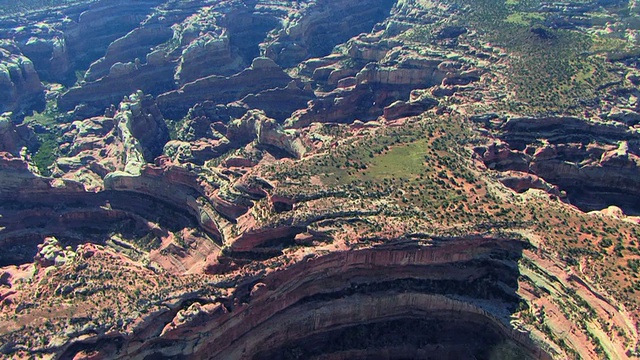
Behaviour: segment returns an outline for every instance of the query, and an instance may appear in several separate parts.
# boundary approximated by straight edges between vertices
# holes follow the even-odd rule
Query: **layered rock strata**
[[[231,298],[218,300],[214,303],[196,303],[176,313],[175,318],[167,324],[157,338],[140,347],[130,345],[145,338],[126,339],[114,356],[118,358],[136,358],[178,356],[205,358],[281,359],[294,354],[307,358],[365,358],[374,352],[386,358],[427,358],[435,353],[441,356],[472,357],[489,357],[502,352],[512,352],[522,358],[546,359],[550,356],[532,343],[527,334],[511,328],[507,321],[508,315],[517,305],[517,297],[514,293],[518,275],[515,265],[523,246],[519,241],[476,238],[472,239],[441,239],[429,246],[407,243],[351,252],[341,252],[309,259],[284,270],[249,280],[239,285]],[[83,344],[81,348],[102,351],[100,345]]]
[[[30,59],[23,55],[15,43],[4,40],[0,42],[0,113],[13,112],[19,116],[34,110],[43,111],[45,105],[44,88],[37,73],[33,63]]]
[[[502,78],[511,56],[455,17],[473,7],[426,1],[147,1],[134,3],[98,1],[59,7],[56,14],[31,13],[20,23],[0,19],[0,34],[14,38],[5,68],[72,86],[59,95],[48,93],[64,114],[54,118],[33,117],[28,122],[45,121],[59,133],[52,178],[36,175],[26,149],[35,148],[33,132],[9,113],[0,120],[0,169],[0,311],[2,353],[12,357],[49,356],[64,358],[244,358],[265,359],[430,358],[537,358],[632,354],[638,335],[619,304],[581,278],[595,262],[616,261],[611,267],[637,269],[635,233],[615,218],[630,220],[617,207],[589,216],[554,200],[561,198],[588,210],[618,204],[632,214],[638,202],[638,74],[631,71],[607,93],[599,115],[526,117],[484,112],[505,97]],[[581,22],[586,12],[600,9],[594,0],[586,6],[554,4]],[[37,108],[30,99],[6,97],[9,111],[25,112]],[[73,313],[68,323],[30,309],[46,299],[55,314]],[[484,167],[472,168],[463,144],[472,144]],[[534,26],[525,33],[550,41],[553,33]],[[629,271],[623,295],[633,294],[635,276]],[[193,279],[197,286],[174,291],[186,279]],[[14,89],[27,77],[9,76]],[[101,289],[101,296],[92,297],[83,288]],[[580,222],[597,224],[599,230],[584,229]],[[467,117],[477,124],[476,131],[467,128]],[[525,332],[514,319],[527,320]],[[143,282],[132,281],[134,273],[142,274]]]
[[[514,176],[513,172],[506,174],[504,183],[518,191],[523,191],[529,188],[539,188],[559,195],[558,189],[565,192],[568,201],[587,211],[603,209],[610,205],[617,205],[630,214],[639,213],[640,194],[638,181],[640,173],[640,134],[638,130],[617,122],[608,122],[570,117],[550,117],[548,118],[511,118],[497,125],[486,124],[495,128],[498,139],[488,146],[476,148],[477,152],[488,167],[500,171],[515,171],[525,175]]]
[[[31,173],[25,162],[17,158],[5,157],[0,160],[0,195],[2,216],[0,220],[1,231],[0,242],[5,250],[0,258],[2,265],[27,263],[33,258],[43,237],[54,236],[66,245],[75,245],[85,242],[89,233],[92,242],[103,243],[110,239],[114,231],[119,232],[126,239],[138,239],[147,236],[151,238],[168,236],[168,232],[197,227],[200,221],[199,213],[181,202],[179,206],[174,202],[147,194],[134,188],[128,191],[118,191],[86,192],[82,184],[72,181],[40,177]]]
[[[25,124],[20,124],[16,125],[11,117],[0,115],[0,152],[7,152],[15,156],[22,154],[29,149],[34,149],[38,144],[38,140],[34,132]]]
[[[160,95],[157,100],[160,108],[168,117],[179,118],[185,115],[190,107],[199,102],[209,100],[224,104],[243,97],[250,94],[277,87],[285,87],[292,79],[272,60],[268,58],[255,58],[250,67],[237,74],[227,77],[212,75],[186,84],[177,90]],[[225,89],[221,92],[215,91],[217,89]]]

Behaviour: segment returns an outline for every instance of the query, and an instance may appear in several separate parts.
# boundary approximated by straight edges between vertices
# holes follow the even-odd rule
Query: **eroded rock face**
[[[102,56],[110,43],[137,27],[160,1],[142,1],[134,4],[120,1],[93,1],[84,3],[62,4],[54,11],[40,11],[29,13],[17,26],[0,29],[1,37],[14,38],[22,52],[32,60],[41,78],[48,81],[59,82],[70,85],[76,80],[75,69],[85,69],[94,61]]]
[[[550,118],[511,118],[495,128],[500,140],[488,146],[477,148],[478,152],[486,165],[500,171],[516,171],[529,174],[527,181],[509,180],[510,175],[505,175],[503,183],[519,192],[530,188],[538,188],[558,195],[556,187],[566,192],[568,201],[582,209],[589,211],[601,209],[613,204],[621,207],[630,214],[638,213],[639,185],[637,181],[640,169],[640,135],[637,130],[620,123],[565,117],[554,117]]]
[[[118,108],[112,107],[106,110],[106,116],[97,117],[76,121],[64,127],[64,133],[61,148],[65,156],[58,158],[55,164],[54,175],[76,180],[84,183],[87,189],[103,189],[102,179],[110,173],[116,171],[123,171],[130,174],[139,174],[145,164],[152,163],[155,158],[162,153],[162,149],[169,139],[168,129],[163,117],[152,97],[144,94],[141,90],[123,99]]]
[[[318,57],[328,55],[335,45],[339,44],[360,33],[370,31],[375,24],[385,19],[394,3],[393,1],[363,1],[359,2],[345,1],[330,1],[320,0],[301,8],[300,12],[287,22],[286,26],[277,33],[263,45],[263,52],[284,67],[291,67],[309,57]]]
[[[3,40],[0,44],[0,113],[9,112],[13,112],[17,115],[27,113],[33,110],[43,111],[45,105],[44,88],[37,73],[32,61],[23,55],[15,43]]]
[[[67,111],[75,110],[77,106],[84,103],[92,112],[84,115],[98,115],[106,108],[114,104],[118,104],[122,98],[138,90],[151,94],[157,94],[173,88],[173,81],[171,77],[171,63],[160,54],[145,64],[141,64],[134,62],[123,63],[119,62],[113,64],[109,70],[109,74],[95,81],[71,88],[59,97],[57,104],[60,110]]]
[[[410,90],[417,86],[428,87],[447,78],[447,84],[466,84],[477,79],[477,75],[457,77],[433,72],[439,61],[435,59],[421,59],[417,54],[400,50],[399,43],[363,36],[348,43],[348,57],[336,57],[340,52],[330,55],[335,46],[361,33],[368,33],[391,15],[405,20],[412,9],[404,4],[391,12],[394,2],[313,1],[305,4],[292,3],[285,6],[264,3],[246,4],[230,1],[203,7],[190,3],[164,5],[162,13],[152,13],[145,17],[157,2],[149,1],[126,6],[97,2],[86,8],[74,7],[64,8],[67,20],[61,22],[54,17],[36,16],[42,25],[31,24],[13,34],[34,59],[38,73],[47,80],[58,73],[61,82],[69,83],[70,69],[92,62],[82,80],[59,97],[58,106],[62,111],[70,111],[80,105],[84,106],[84,115],[99,115],[103,108],[118,103],[121,98],[139,89],[159,97],[159,105],[165,116],[178,120],[196,103],[213,100],[218,104],[234,102],[241,108],[263,108],[269,116],[281,121],[307,106],[306,102],[315,97],[308,85],[287,86],[291,79],[276,71],[254,72],[253,60],[261,55],[272,59],[285,69],[310,58],[329,55],[322,65],[304,65],[305,71],[312,72],[315,81],[344,88],[357,84],[369,84],[342,94],[327,94],[307,112],[326,117],[325,121],[334,121],[344,118],[374,118],[382,113],[382,109],[397,100],[406,101]],[[391,86],[385,95],[370,96],[381,86]],[[128,8],[127,15],[115,20],[114,15]],[[335,63],[349,58],[356,64]],[[82,31],[97,35],[82,38]],[[336,109],[328,103],[340,100]],[[368,67],[363,69],[367,62],[379,62]],[[415,114],[419,109],[415,108],[405,114]],[[176,99],[176,93],[182,94],[180,103]],[[388,51],[395,48],[389,57],[384,59]],[[85,49],[90,41],[92,45],[91,51]],[[100,33],[91,29],[101,27]],[[263,61],[263,69],[270,67]]]
[[[132,3],[118,1],[114,2],[100,1],[93,4],[87,9],[80,13],[75,23],[70,24],[64,31],[67,38],[67,44],[77,66],[88,65],[101,56],[111,43],[135,28],[150,14],[154,6],[161,4],[159,0],[151,0]],[[92,34],[87,36],[82,34]]]
[[[328,54],[333,46],[360,32],[366,32],[377,22],[384,19],[388,14],[393,2],[378,3],[328,2],[312,2],[301,8],[298,3],[285,6],[269,4],[243,4],[228,1],[199,9],[191,3],[171,4],[163,15],[154,15],[141,22],[139,26],[110,44],[105,56],[93,63],[84,78],[86,82],[75,87],[62,96],[59,102],[61,109],[70,110],[82,102],[99,109],[107,106],[116,99],[134,91],[133,83],[146,92],[156,96],[175,88],[174,79],[178,86],[185,86],[185,93],[209,91],[218,87],[235,87],[235,81],[229,84],[209,78],[208,82],[201,79],[216,76],[228,77],[246,68],[262,53],[288,67],[293,66],[292,60],[299,61],[315,56]],[[224,98],[228,102],[238,100],[251,93],[257,95],[260,90],[283,88],[287,85],[267,76],[262,79],[252,78],[251,83],[261,80],[259,88],[250,87],[248,91],[235,94],[230,90]],[[199,101],[210,100],[211,96],[200,96],[184,102],[189,107],[164,114],[176,118],[185,114],[187,109]],[[289,51],[296,46],[300,47],[293,59],[287,60]],[[357,13],[373,16],[358,16],[357,20],[351,16],[342,15]],[[98,12],[103,8],[97,5],[94,11]],[[265,44],[261,51],[258,46],[261,42]],[[187,86],[192,81],[198,86]],[[115,36],[118,32],[112,32],[108,36]],[[290,115],[293,109],[282,117]]]
[[[276,71],[259,78],[249,76],[250,72],[239,73],[261,54],[272,59],[284,68],[291,67],[306,59],[329,55],[335,46],[360,33],[365,33],[389,16],[393,1],[356,3],[349,1],[329,2],[315,1],[302,5],[293,3],[283,7],[269,4],[243,4],[228,2],[202,8],[194,14],[188,14],[196,9],[191,3],[170,5],[163,16],[153,15],[127,34],[112,42],[104,56],[92,64],[84,78],[86,82],[71,89],[60,98],[58,105],[64,110],[71,110],[82,102],[98,109],[117,103],[117,99],[136,90],[135,85],[147,93],[161,96],[159,102],[166,117],[179,118],[185,115],[188,108],[199,102],[210,100],[220,103],[242,100],[241,105],[250,108],[267,104],[276,104],[283,98],[297,97],[299,101],[282,103],[288,108],[276,107],[267,114],[279,120],[290,116],[294,111],[305,107],[305,102],[312,98],[308,91],[296,94],[289,88],[283,90],[290,79],[279,77]],[[390,67],[391,63],[385,61],[380,67],[359,76],[359,81],[408,86],[420,83],[426,87],[442,80],[443,75],[434,75],[430,65],[425,63],[422,70],[409,70],[420,64],[406,60],[413,55],[396,57],[402,65]],[[366,40],[350,44],[349,54],[358,62],[382,60],[387,50],[398,44],[379,44]],[[377,113],[381,113],[382,108],[408,95],[408,89],[402,89],[403,95],[394,95],[392,99],[363,99],[364,93],[355,94],[340,107],[362,106],[367,108],[378,100]],[[327,78],[330,84],[343,86],[358,73],[359,68],[338,68]],[[176,84],[180,87],[176,92],[184,92],[182,104],[174,100]],[[330,75],[326,66],[313,80],[325,81],[322,74]],[[332,121],[343,114],[338,113],[326,119]],[[246,91],[232,90],[239,86],[245,87]],[[216,96],[216,88],[226,89]],[[407,66],[402,72],[393,70],[404,67],[405,61]],[[373,112],[361,116],[374,117]],[[361,14],[356,17],[348,14]],[[352,117],[360,114],[347,114]]]
[[[166,1],[104,1],[63,6],[54,14],[34,13],[4,32],[16,38],[8,60],[24,72],[70,85],[57,99],[58,110],[68,113],[56,119],[60,147],[51,178],[37,175],[23,147],[32,147],[33,134],[23,125],[0,118],[0,264],[0,308],[0,323],[15,327],[0,333],[0,353],[15,357],[38,355],[65,358],[323,359],[408,358],[541,358],[600,354],[588,330],[593,325],[612,358],[630,351],[638,332],[617,303],[579,277],[608,250],[590,247],[596,236],[582,231],[582,222],[601,225],[599,232],[618,227],[621,244],[637,234],[616,221],[638,222],[632,215],[640,197],[638,131],[638,73],[630,71],[607,96],[625,98],[618,106],[602,106],[596,116],[505,116],[503,112],[485,112],[504,97],[504,70],[511,56],[492,44],[454,15],[469,8],[438,1]],[[74,312],[68,323],[40,324],[24,308],[48,298],[54,313]],[[556,248],[562,220],[569,224],[570,241],[587,239],[584,248]],[[570,4],[546,4],[580,17],[599,7],[593,2],[580,8]],[[562,343],[538,331],[544,326],[566,327]],[[619,204],[588,217],[556,199],[590,209]],[[570,328],[584,314],[607,321]],[[471,145],[484,166],[471,164]],[[628,241],[621,251],[631,253],[637,243]],[[19,111],[34,108],[19,98]],[[548,317],[543,311],[562,302]],[[528,32],[544,41],[545,32]],[[43,334],[35,342],[27,333]],[[517,322],[527,318],[527,331]]]
[[[235,75],[228,77],[213,75],[186,84],[179,89],[158,96],[158,104],[163,113],[172,118],[179,118],[185,115],[190,107],[197,103],[208,100],[218,103],[225,103],[240,99],[249,94],[279,87],[285,87],[292,79],[272,60],[268,58],[255,58],[250,67]],[[223,93],[216,91],[216,89],[224,89]]]
[[[232,141],[243,143],[247,143],[256,138],[258,145],[273,147],[291,156],[298,158],[302,157],[306,150],[302,142],[296,138],[295,131],[286,132],[274,119],[269,118],[262,112],[253,110],[249,112],[241,118],[229,124],[227,131],[227,137]]]
[[[150,162],[162,153],[162,148],[169,138],[168,130],[164,119],[152,97],[144,94],[143,92],[136,92],[120,105],[120,112],[115,118],[117,124],[120,128],[120,134],[124,143],[130,141],[125,134],[124,128],[129,131],[131,136],[139,141],[145,162]]]
[[[129,191],[138,193],[170,203],[192,216],[199,225],[215,239],[219,239],[220,234],[212,205],[207,201],[200,199],[205,196],[210,197],[215,190],[214,185],[208,183],[183,167],[173,165],[171,162],[160,159],[159,166],[148,165],[142,168],[139,174],[133,174],[122,172],[114,172],[107,175],[104,181],[106,190]],[[166,192],[167,183],[172,184],[173,191]]]
[[[425,112],[438,104],[436,100],[420,90],[440,85],[449,88],[461,85],[468,85],[479,80],[481,71],[472,68],[459,62],[447,60],[443,54],[434,53],[427,56],[404,48],[395,42],[384,40],[384,31],[376,33],[358,36],[348,42],[346,48],[322,58],[311,59],[302,63],[300,73],[306,76],[311,76],[325,91],[316,93],[317,97],[311,100],[306,108],[296,111],[286,120],[285,125],[293,127],[304,127],[315,121],[326,122],[352,122],[357,119],[364,120],[373,120],[383,115],[392,120]]]
[[[170,28],[166,27],[161,24],[146,24],[133,30],[126,35],[118,39],[110,44],[106,52],[105,56],[92,63],[84,77],[84,81],[95,81],[104,76],[109,75],[111,68],[117,63],[135,62],[136,60],[145,59],[148,52],[149,47],[169,40],[173,34]]]
[[[368,250],[340,253],[314,258],[239,287],[232,298],[222,305],[200,305],[197,316],[178,313],[173,323],[187,323],[165,329],[153,349],[140,348],[125,356],[162,356],[178,346],[190,349],[192,358],[233,357],[252,359],[283,358],[293,351],[306,358],[326,357],[342,358],[348,355],[362,358],[373,352],[387,354],[389,358],[427,358],[434,351],[442,356],[487,356],[503,347],[512,348],[522,358],[550,358],[530,341],[527,336],[505,325],[505,315],[518,303],[511,290],[518,280],[509,263],[517,260],[522,245],[515,241],[491,239],[449,239],[427,247],[408,244]],[[458,336],[467,332],[476,336]],[[467,298],[466,302],[458,301],[459,297]],[[485,308],[488,299],[493,305]]]
[[[16,125],[12,119],[8,116],[4,116],[0,115],[0,152],[7,152],[16,156],[20,155],[24,149],[33,149],[38,143],[37,137],[31,128],[30,128],[25,124],[20,124]]]
[[[54,237],[49,237],[44,239],[44,242],[38,246],[38,252],[36,255],[34,260],[40,265],[45,267],[52,266],[61,266],[72,261],[75,254],[71,249],[62,249],[58,240]]]
[[[0,242],[5,251],[0,259],[2,265],[20,265],[28,262],[46,247],[53,258],[48,255],[37,255],[48,265],[61,253],[56,251],[58,245],[63,248],[84,243],[86,239],[83,234],[92,233],[91,242],[102,244],[113,241],[124,249],[133,248],[127,241],[136,241],[146,237],[147,241],[171,238],[171,233],[199,226],[213,238],[220,235],[212,218],[210,206],[196,201],[200,187],[193,176],[183,169],[167,166],[163,169],[147,167],[137,177],[124,173],[113,173],[105,179],[106,191],[88,192],[81,183],[72,180],[47,178],[32,174],[24,160],[9,156],[1,156],[0,163],[0,195],[2,215],[0,223],[3,229]],[[189,267],[190,248],[171,248],[170,244],[161,245],[159,241],[155,246],[168,249],[164,253],[175,254],[176,258],[182,258]],[[208,238],[195,236],[199,245],[194,247],[193,252],[214,252],[215,245]],[[175,190],[169,193],[163,192],[168,180],[175,185]],[[57,237],[56,243],[40,245],[47,236]],[[143,246],[153,249],[153,245],[143,241]],[[113,237],[113,230],[117,228],[120,235]]]
[[[33,61],[38,73],[43,80],[56,81],[69,81],[68,77],[72,72],[72,66],[65,38],[63,32],[56,32],[48,30],[55,33],[46,38],[39,37],[31,37],[27,40],[21,42],[19,46],[26,56]]]

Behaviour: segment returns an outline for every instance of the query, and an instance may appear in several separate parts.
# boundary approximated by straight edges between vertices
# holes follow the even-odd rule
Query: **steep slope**
[[[23,0],[24,7],[0,18],[5,86],[0,94],[0,184],[0,353],[9,358],[115,359],[192,358],[212,359],[493,358],[632,358],[638,356],[639,265],[638,175],[639,134],[637,10],[635,2],[585,1],[562,3],[493,0],[311,1],[67,1],[45,6]]]

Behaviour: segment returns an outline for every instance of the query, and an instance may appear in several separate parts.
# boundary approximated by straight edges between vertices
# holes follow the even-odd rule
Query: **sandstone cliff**
[[[34,110],[43,111],[45,106],[44,89],[32,61],[22,54],[16,44],[8,41],[1,41],[0,46],[0,113],[9,112],[13,112],[19,116]]]

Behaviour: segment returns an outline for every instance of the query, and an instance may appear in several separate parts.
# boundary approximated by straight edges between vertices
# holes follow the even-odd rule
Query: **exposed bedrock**
[[[228,111],[226,110],[237,111],[238,117],[226,124],[218,121],[213,122],[208,115],[199,116],[194,114],[200,111],[191,112],[178,133],[178,140],[174,140],[167,143],[164,149],[164,153],[175,161],[184,162],[190,162],[200,165],[232,149],[242,147],[252,143],[261,149],[269,151],[280,157],[287,157],[300,158],[306,153],[309,145],[300,139],[299,132],[295,130],[285,129],[274,119],[267,116],[264,111],[235,106],[231,108],[219,105],[216,117]]]
[[[383,115],[390,119],[412,116],[419,114],[437,105],[438,101],[431,97],[432,88],[437,85],[447,89],[454,89],[461,86],[470,86],[481,78],[484,72],[465,59],[450,60],[442,53],[434,52],[426,54],[404,47],[396,41],[385,39],[385,30],[368,34],[362,34],[353,38],[328,56],[306,60],[297,68],[301,75],[310,77],[319,89],[316,93],[317,98],[311,100],[308,107],[294,112],[286,122],[286,126],[303,127],[315,121],[324,122],[350,122],[355,119],[371,120]]]
[[[286,21],[286,26],[269,39],[262,45],[264,55],[268,56],[284,67],[291,67],[308,58],[324,56],[330,54],[334,46],[344,42],[354,36],[364,32],[369,32],[373,29],[374,25],[388,17],[391,9],[395,2],[391,0],[377,1],[370,0],[357,2],[345,0],[336,1],[318,0],[312,5],[302,9],[301,13]]]
[[[193,212],[185,211],[185,205],[179,206],[167,199],[132,191],[118,191],[86,192],[81,184],[68,180],[45,178],[32,173],[25,162],[17,158],[3,156],[0,160],[0,237],[0,243],[4,251],[0,256],[0,265],[31,263],[38,246],[46,236],[55,236],[66,245],[80,244],[87,241],[104,242],[115,232],[120,232],[125,238],[140,239],[149,234],[153,237],[167,236],[166,232],[197,227],[199,220]]]
[[[226,1],[206,8],[197,3],[167,3],[146,19],[139,19],[137,28],[126,27],[127,33],[119,33],[100,55],[98,60],[93,62],[84,77],[84,82],[70,89],[59,101],[60,108],[67,111],[82,103],[92,106],[97,111],[117,101],[121,97],[139,88],[155,96],[180,86],[211,75],[230,76],[247,67],[255,57],[259,56],[258,44],[266,37],[266,33],[279,25],[283,10],[254,10],[238,2]]]
[[[567,198],[573,204],[586,211],[597,210],[613,205],[620,206],[627,214],[636,214],[640,213],[640,152],[640,134],[637,130],[621,124],[609,122],[605,123],[570,117],[559,117],[555,118],[512,118],[497,127],[496,132],[499,139],[489,145],[475,149],[487,166],[500,171],[510,171],[502,182],[518,191],[524,191],[529,187],[543,189],[557,194],[557,189],[566,191]],[[521,173],[518,177],[523,181],[515,181],[513,171]],[[529,180],[525,174],[532,174]]]
[[[199,102],[210,100],[216,103],[225,104],[242,98],[250,94],[254,94],[264,90],[287,86],[291,82],[292,78],[270,59],[261,57],[254,59],[250,67],[237,74],[227,77],[214,75],[202,78],[183,86],[178,90],[168,92],[158,96],[157,101],[162,112],[166,117],[174,119],[182,118],[192,106]]]
[[[385,359],[442,357],[467,358],[487,358],[507,354],[517,358],[549,359],[549,355],[534,345],[527,333],[511,328],[508,317],[518,307],[519,299],[515,292],[519,276],[517,263],[525,244],[515,240],[480,238],[437,239],[430,245],[407,242],[367,249],[336,253],[309,259],[265,276],[247,280],[237,285],[233,297],[217,299],[217,304],[195,304],[178,312],[173,321],[168,322],[159,335],[140,346],[133,343],[144,341],[144,337],[129,339],[122,345],[120,354],[102,354],[124,358],[152,358],[169,357],[197,359],[279,359],[296,358],[312,359],[375,358]],[[86,345],[99,352],[104,351],[98,346]]]
[[[32,60],[41,78],[48,81],[59,82],[71,85],[76,79],[75,70],[88,68],[91,63],[104,55],[110,43],[137,27],[153,10],[154,6],[161,4],[162,0],[144,0],[133,3],[125,1],[97,1],[87,4],[60,7],[57,12],[47,11],[32,14],[23,20],[22,26],[0,30],[0,36],[15,39],[23,53]]]
[[[4,156],[0,164],[0,244],[4,250],[0,257],[1,266],[31,263],[44,239],[54,235],[64,247],[82,244],[89,242],[114,246],[133,256],[144,256],[148,250],[149,259],[158,263],[160,267],[175,274],[181,274],[198,265],[193,261],[202,261],[208,255],[215,256],[218,246],[214,243],[221,238],[215,222],[215,212],[210,205],[191,196],[197,196],[196,191],[190,187],[192,179],[186,171],[168,169],[164,172],[158,169],[148,169],[136,178],[120,175],[107,180],[108,190],[97,192],[85,192],[81,184],[66,180],[45,178],[32,174],[22,160]],[[183,242],[175,243],[176,234],[182,235]],[[171,194],[171,197],[157,195]]]
[[[208,100],[197,103],[188,111],[183,128],[179,130],[178,139],[183,140],[191,140],[203,138],[214,139],[218,138],[211,131],[224,134],[226,124],[235,119],[242,118],[249,110],[260,109],[269,117],[274,119],[281,123],[295,111],[306,107],[309,101],[316,97],[309,85],[297,80],[291,80],[286,86],[267,89],[256,93],[251,93],[240,99],[227,104],[219,104],[214,101]]]
[[[65,155],[56,160],[53,175],[76,180],[83,183],[88,190],[99,190],[103,188],[102,180],[109,172],[122,171],[132,174],[137,174],[145,164],[151,163],[157,156],[161,154],[164,146],[169,139],[168,130],[163,118],[152,97],[138,91],[124,98],[117,109],[113,106],[107,110],[105,116],[97,117],[76,121],[64,127],[60,150]]]
[[[259,110],[249,110],[242,118],[232,121],[227,128],[227,138],[234,143],[245,144],[251,141],[256,140],[257,145],[274,148],[290,156],[297,158],[302,157],[306,151],[305,147],[301,140],[297,138],[295,130],[285,130],[274,119],[267,117],[263,111]]]
[[[0,115],[0,152],[7,152],[13,155],[17,156],[21,154],[23,148],[34,149],[38,144],[38,140],[36,135],[30,127],[26,124],[15,124],[10,117]]]
[[[1,199],[10,202],[20,202],[13,205],[5,205],[0,208],[3,214],[0,224],[3,228],[0,234],[0,241],[4,250],[0,260],[2,266],[23,264],[32,262],[38,246],[46,236],[55,236],[66,246],[91,242],[104,244],[116,232],[125,239],[152,239],[156,237],[166,237],[169,231],[179,231],[185,228],[198,226],[196,220],[183,210],[161,200],[135,193],[119,192],[106,192],[94,193],[80,192],[73,194],[55,194],[44,196],[34,196],[18,199]],[[153,227],[152,222],[159,224]]]
[[[140,91],[130,97],[120,105],[120,111],[115,118],[123,144],[131,141],[125,133],[130,133],[130,136],[138,141],[140,145],[140,150],[146,162],[152,162],[156,157],[162,153],[163,146],[169,139],[169,135],[167,127],[162,115],[152,97]]]
[[[0,153],[0,184],[0,197],[7,199],[17,199],[26,196],[45,196],[49,193],[56,194],[65,194],[69,193],[73,194],[84,191],[83,185],[72,180],[47,178],[34,174],[29,163],[22,158],[13,156],[7,153]],[[3,202],[2,205],[12,205]]]
[[[129,62],[125,63],[118,62],[111,66],[109,74],[95,81],[86,83],[80,86],[74,86],[60,96],[57,101],[58,107],[61,111],[69,111],[81,104],[87,105],[86,116],[95,116],[103,113],[105,108],[113,104],[117,104],[126,96],[137,90],[141,90],[152,95],[156,95],[174,88],[172,63],[161,53],[152,53],[147,59],[146,63]]]
[[[509,170],[504,172],[500,175],[499,180],[501,183],[519,193],[523,192],[530,189],[539,189],[553,195],[559,196],[560,192],[557,186],[550,184],[543,179],[535,175],[525,172]]]
[[[310,102],[308,107],[294,112],[285,122],[286,127],[302,128],[309,125],[314,122],[332,123],[330,122],[349,123],[356,119],[367,120],[374,119],[383,114],[380,106],[376,106],[377,103],[389,102],[386,92],[376,92],[370,84],[358,84],[348,89],[337,89],[329,93],[321,95],[316,99]]]
[[[72,27],[78,24],[70,19],[78,19],[81,12],[87,9],[87,3],[64,9],[63,13],[69,17],[66,21],[60,21],[58,12],[46,12],[33,14],[27,18],[22,18],[11,25],[0,27],[0,38],[13,39],[20,51],[32,61],[39,76],[42,80],[67,83],[75,80],[72,68],[73,64],[69,52],[63,29],[66,25]]]
[[[136,175],[129,174],[122,172],[112,172],[104,178],[105,189],[118,191],[139,193],[153,198],[157,198],[178,208],[186,215],[193,217],[199,226],[214,239],[220,239],[220,234],[216,220],[216,214],[212,204],[204,199],[214,193],[215,188],[199,178],[193,173],[180,166],[175,166],[168,162],[159,166],[148,165],[142,168],[140,173]]]
[[[260,56],[259,45],[265,38],[268,32],[279,26],[282,9],[278,11],[264,8],[259,10],[250,8],[248,4],[243,4],[226,2],[213,7],[207,11],[202,11],[188,18],[179,26],[174,38],[178,38],[183,47],[175,77],[178,83],[182,85],[210,75],[217,75],[228,76],[238,72],[251,63],[253,59]]]
[[[318,94],[316,99],[311,100],[308,107],[295,112],[286,120],[285,125],[293,127],[304,127],[313,122],[351,122],[356,119],[371,120],[386,114],[391,119],[417,115],[437,105],[437,100],[423,95],[412,96],[414,89],[425,89],[441,83],[445,80],[457,76],[463,71],[459,68],[451,71],[447,69],[444,58],[423,56],[411,51],[397,49],[387,53],[379,62],[369,62],[360,69],[345,67],[343,60],[333,55],[320,59],[313,59],[306,62],[303,67],[303,73],[312,71],[314,80],[333,90]]]
[[[239,101],[228,105],[249,109],[260,109],[264,111],[266,115],[277,120],[278,122],[282,122],[287,118],[295,111],[306,107],[308,102],[316,97],[311,89],[303,84],[292,80],[286,87],[278,87],[262,91],[256,94],[250,94],[246,96]]]
[[[303,338],[281,344],[275,343],[275,348],[262,351],[255,355],[253,359],[288,359],[293,354],[301,354],[300,358],[311,359],[424,359],[442,358],[475,359],[489,358],[506,350],[519,355],[521,359],[531,358],[526,352],[518,348],[518,344],[508,339],[510,335],[483,315],[474,313],[473,308],[465,309],[464,303],[437,296],[405,294],[394,294],[375,298],[371,295],[355,296],[348,300],[338,300],[327,307],[320,316],[315,310],[315,319],[306,317],[290,325],[304,327],[310,334]],[[325,317],[331,315],[342,316],[341,321],[333,321],[329,329],[314,329],[310,331],[310,326],[303,323],[315,320],[327,324],[331,321]],[[374,319],[366,319],[369,312],[379,312]],[[310,306],[305,309],[314,314],[315,307]],[[287,329],[279,329],[286,333]],[[305,311],[304,307],[298,311]],[[302,317],[304,313],[297,313]]]
[[[429,98],[426,98],[415,101],[405,101],[399,100],[384,108],[384,112],[383,115],[385,119],[390,120],[394,120],[402,117],[415,116],[421,114],[437,105],[439,103],[435,99]]]
[[[203,77],[211,75],[231,75],[236,72],[243,66],[242,59],[232,51],[228,36],[223,32],[220,34],[215,34],[207,33],[194,40],[186,47],[181,56],[178,68],[175,74],[175,79],[181,84],[191,82]]]
[[[63,33],[60,31],[46,37],[31,37],[19,43],[21,50],[28,58],[34,62],[34,66],[42,80],[68,83],[74,80],[73,77],[72,65],[65,39]]]
[[[205,139],[205,138],[189,141],[173,140],[168,142],[165,146],[164,153],[173,160],[182,163],[186,163],[188,162],[199,165],[203,165],[207,161],[220,156],[233,148],[229,140],[224,137],[214,139]]]
[[[266,38],[268,32],[280,27],[281,19],[285,17],[289,11],[293,11],[290,4],[283,6],[279,4],[258,4],[259,2],[243,2],[223,1],[205,8],[188,17],[181,23],[174,27],[174,41],[178,40],[181,47],[181,51],[175,52],[179,55],[178,66],[175,75],[176,82],[181,85],[211,75],[229,76],[240,71],[249,65],[253,59],[260,56],[259,44]]]
[[[91,64],[83,80],[91,82],[109,74],[111,67],[118,62],[125,63],[145,60],[150,48],[155,45],[163,43],[168,40],[173,36],[173,32],[169,26],[164,24],[153,23],[136,28],[124,36],[112,42],[107,49],[106,53],[103,57]]]
[[[162,0],[145,0],[133,2],[120,0],[116,1],[101,1],[91,4],[89,9],[81,13],[75,25],[64,30],[70,54],[74,60],[75,68],[87,68],[90,63],[102,57],[110,44],[138,26],[152,11],[154,7],[162,3]]]
[[[245,2],[246,8],[240,8],[235,11],[230,12],[223,17],[221,23],[229,30],[230,45],[236,50],[243,60],[247,64],[260,55],[260,50],[259,46],[265,39],[270,31],[281,27],[281,19],[286,16],[285,9],[275,4],[268,3],[258,7],[258,1],[253,2]],[[292,9],[289,9],[289,13],[293,13]]]
[[[226,2],[199,9],[177,4],[164,5],[161,13],[153,15],[111,43],[103,56],[92,64],[85,76],[85,82],[71,88],[58,99],[60,110],[69,111],[81,104],[89,105],[90,115],[99,115],[102,109],[118,102],[121,97],[139,89],[156,96],[163,114],[172,119],[180,119],[197,103],[208,101],[241,109],[263,108],[267,115],[281,122],[297,110],[306,108],[306,102],[315,98],[310,86],[301,82],[287,88],[291,78],[285,72],[276,70],[276,63],[286,69],[312,57],[329,55],[334,47],[360,34],[347,48],[348,57],[354,59],[355,66],[336,65],[329,60],[324,66],[304,64],[302,72],[311,72],[310,77],[321,86],[326,82],[329,88],[342,87],[342,94],[320,95],[320,102],[303,117],[316,117],[321,121],[358,117],[369,120],[383,114],[383,108],[398,100],[406,101],[411,89],[429,87],[444,80],[459,81],[458,77],[450,78],[437,71],[438,59],[429,59],[396,50],[391,58],[384,58],[388,51],[399,44],[381,39],[383,31],[375,31],[375,25],[392,16],[393,1],[375,2],[331,1],[321,0],[302,5],[294,3],[285,6],[259,2],[251,3]],[[408,116],[428,107],[412,102],[401,111]],[[371,85],[379,95],[371,98]],[[270,64],[261,55],[276,61]],[[363,69],[366,63],[380,61]],[[366,85],[354,88],[355,84]]]
[[[32,61],[23,55],[15,43],[4,40],[0,42],[0,114],[7,112],[12,112],[18,115],[27,113],[33,110],[44,111],[45,103],[44,88],[36,71]]]

